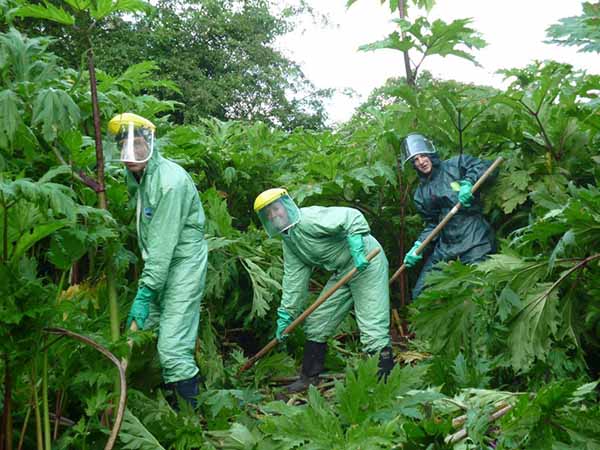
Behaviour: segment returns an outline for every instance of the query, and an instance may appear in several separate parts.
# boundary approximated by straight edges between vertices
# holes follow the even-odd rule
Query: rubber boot
[[[381,349],[379,354],[378,371],[378,380],[383,379],[384,383],[386,381],[389,374],[394,367],[395,363],[392,348],[388,346]]]
[[[313,341],[306,341],[304,350],[302,367],[299,379],[284,388],[288,394],[306,391],[311,384],[314,385],[318,384],[319,379],[319,375],[324,369],[324,364],[327,347],[327,343],[321,343]]]
[[[197,405],[197,397],[199,394],[199,378],[197,374],[194,377],[176,382],[164,384],[167,390],[166,399],[175,411],[179,411],[179,398],[191,405],[194,410]]]

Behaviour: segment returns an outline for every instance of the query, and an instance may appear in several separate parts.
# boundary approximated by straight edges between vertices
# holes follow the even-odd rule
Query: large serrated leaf
[[[59,129],[68,129],[75,126],[79,121],[80,113],[79,108],[67,92],[53,88],[48,88],[39,90],[33,104],[32,125],[42,125],[42,132],[46,140],[50,142],[56,138]]]
[[[535,288],[530,290],[522,300],[523,306],[514,318],[510,327],[508,342],[512,356],[511,361],[515,370],[527,370],[535,359],[545,360],[552,345],[551,337],[558,327],[558,295],[555,289],[551,290],[552,283],[539,283]]]
[[[122,448],[129,450],[166,450],[155,437],[129,409],[126,409],[122,425],[119,434],[119,438],[124,445]]]
[[[15,13],[16,16],[44,19],[60,23],[64,25],[73,25],[75,22],[75,18],[70,14],[64,10],[44,0],[44,6],[31,4],[19,7]]]
[[[13,141],[21,120],[21,115],[19,112],[20,100],[16,93],[8,89],[0,91],[0,148],[9,146]]]

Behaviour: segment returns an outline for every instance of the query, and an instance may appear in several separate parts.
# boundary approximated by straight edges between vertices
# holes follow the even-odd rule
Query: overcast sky
[[[359,52],[358,47],[384,38],[397,27],[391,20],[398,15],[390,13],[387,0],[382,6],[379,0],[359,0],[349,9],[345,8],[345,0],[309,0],[315,9],[329,17],[330,24],[325,27],[307,22],[277,43],[287,55],[300,64],[306,76],[319,88],[337,88],[340,92],[326,107],[333,123],[348,120],[358,104],[365,100],[373,89],[382,85],[388,77],[405,75],[401,53],[393,50],[379,50],[372,52]],[[499,69],[523,67],[534,60],[552,59],[572,64],[591,73],[600,73],[600,55],[592,53],[577,53],[576,49],[544,44],[546,28],[562,18],[581,14],[581,2],[577,0],[439,0],[430,14],[430,20],[440,18],[447,22],[460,18],[473,18],[472,27],[479,31],[488,43],[487,47],[475,54],[482,68],[452,56],[445,58],[433,56],[425,60],[422,69],[432,72],[436,77],[501,87],[502,77],[493,73]],[[352,88],[360,95],[356,98],[349,98],[341,93],[345,88]],[[418,11],[414,10],[408,14],[416,17]]]

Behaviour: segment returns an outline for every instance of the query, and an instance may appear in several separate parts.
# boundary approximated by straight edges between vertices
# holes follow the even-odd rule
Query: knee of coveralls
[[[349,286],[346,284],[340,288],[311,314],[305,321],[304,330],[306,339],[316,342],[324,343],[333,335],[338,327],[350,310],[352,306],[352,300]],[[322,290],[321,295],[332,287],[346,272],[332,275]]]
[[[199,325],[201,300],[204,286],[207,266],[207,252],[203,251],[200,255],[195,255],[192,261],[187,258],[180,262],[173,263],[170,268],[169,279],[163,290],[161,298],[161,313],[157,347],[165,384],[193,378],[199,371],[195,361],[194,354]]]
[[[482,261],[488,258],[488,255],[494,251],[494,247],[493,243],[485,243],[474,247],[463,253],[459,256],[459,260],[464,264],[474,264]]]
[[[388,260],[380,245],[374,237],[368,236],[365,240],[366,251],[370,252],[375,248],[381,248],[380,253],[372,259],[366,270],[358,274],[351,280],[349,284],[362,346],[364,351],[368,353],[376,352],[390,345],[390,336],[389,332],[390,322],[389,275]]]

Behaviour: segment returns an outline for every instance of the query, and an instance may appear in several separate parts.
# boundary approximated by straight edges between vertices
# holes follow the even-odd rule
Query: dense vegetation
[[[3,375],[1,448],[103,448],[114,418],[116,370],[90,346],[48,334],[47,327],[60,327],[87,336],[120,357],[128,357],[127,338],[135,340],[128,368],[128,407],[116,448],[431,449],[451,448],[542,449],[600,449],[600,411],[597,384],[600,368],[600,143],[599,77],[552,60],[503,71],[510,84],[505,91],[435,79],[415,65],[376,91],[351,120],[334,130],[325,128],[318,95],[310,107],[289,97],[289,87],[303,80],[296,66],[268,47],[273,38],[293,26],[293,9],[279,14],[268,1],[159,2],[153,8],[137,0],[73,0],[28,4],[0,0],[0,371]],[[403,320],[392,327],[398,366],[385,384],[376,382],[376,361],[360,355],[354,320],[350,316],[330,346],[326,365],[332,374],[325,385],[287,403],[274,400],[278,380],[292,375],[304,341],[300,332],[242,376],[237,371],[243,362],[271,338],[281,289],[282,265],[280,242],[267,239],[251,209],[255,196],[268,187],[286,185],[299,205],[348,205],[362,210],[395,269],[422,226],[410,202],[417,175],[397,170],[401,137],[416,129],[430,135],[445,158],[463,151],[485,158],[505,157],[497,182],[485,191],[486,213],[500,240],[499,252],[481,265],[445,264],[430,277],[431,286],[411,307],[407,293],[414,271],[393,287],[393,302]],[[120,111],[133,111],[156,122],[161,152],[186,167],[197,184],[206,211],[210,258],[197,357],[204,380],[199,412],[174,413],[162,396],[152,333],[121,334],[140,268],[133,212],[120,165],[112,163],[110,145],[100,153],[96,127]],[[466,19],[450,23],[409,16],[403,2],[389,1],[391,12],[399,15],[397,32],[362,49],[392,48],[409,61],[435,54],[474,59],[472,51],[486,44]],[[565,19],[549,29],[549,40],[598,53],[600,4],[584,2],[582,16]],[[435,7],[433,0],[408,2],[415,13]],[[327,274],[315,273],[311,285],[317,293]],[[98,115],[96,122],[90,86],[97,87]],[[461,426],[469,433],[464,440],[452,434]],[[490,425],[489,415],[502,409],[504,415]],[[415,339],[404,339],[408,323]]]

